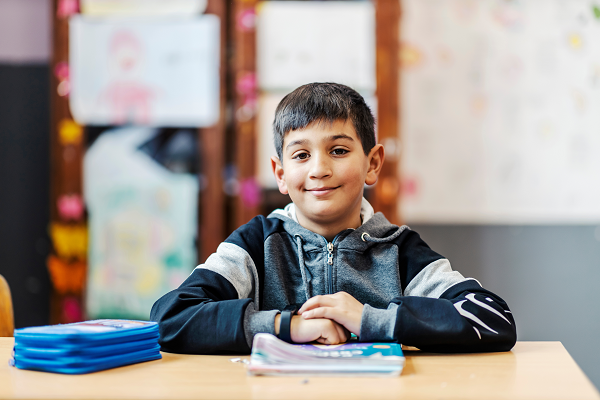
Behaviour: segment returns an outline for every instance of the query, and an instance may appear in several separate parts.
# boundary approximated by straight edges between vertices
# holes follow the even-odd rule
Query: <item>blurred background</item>
[[[148,318],[151,304],[165,292],[179,285],[238,225],[290,202],[277,191],[268,160],[274,152],[270,127],[276,105],[284,95],[305,82],[334,81],[350,85],[363,95],[377,117],[378,139],[386,148],[386,164],[378,184],[366,189],[366,198],[393,222],[411,226],[435,250],[449,258],[454,268],[505,298],[516,318],[519,340],[560,340],[596,386],[600,388],[600,301],[596,294],[600,278],[600,47],[600,0],[380,0],[366,1],[146,0],[0,0],[0,271],[12,289],[16,328],[94,318]]]

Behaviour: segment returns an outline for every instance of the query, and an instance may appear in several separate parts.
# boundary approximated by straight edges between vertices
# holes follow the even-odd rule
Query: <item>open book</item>
[[[329,374],[344,375],[348,374],[369,375],[382,375],[395,376],[400,374],[405,363],[405,359],[402,352],[401,345],[394,343],[371,343],[351,342],[339,345],[323,345],[309,344],[297,345],[289,344],[269,334],[261,333],[254,336],[251,360],[247,367],[250,375],[322,375]]]

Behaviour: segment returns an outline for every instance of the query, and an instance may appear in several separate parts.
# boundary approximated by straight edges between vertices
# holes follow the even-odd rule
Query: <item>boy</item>
[[[413,230],[390,224],[381,213],[374,214],[372,207],[363,197],[364,184],[375,185],[384,160],[384,148],[375,141],[373,115],[361,96],[349,87],[331,83],[313,83],[298,88],[284,98],[277,108],[273,125],[277,157],[272,157],[272,167],[281,193],[290,195],[293,203],[264,217],[258,216],[234,232],[203,265],[198,266],[180,287],[159,299],[152,308],[151,319],[160,323],[160,341],[163,351],[210,354],[229,352],[248,354],[255,334],[261,332],[275,334],[286,341],[299,343],[315,341],[326,344],[346,342],[352,332],[362,341],[395,341],[434,352],[508,351],[516,342],[515,322],[505,302],[498,296],[482,288],[478,282],[452,270],[448,260],[431,250]]]

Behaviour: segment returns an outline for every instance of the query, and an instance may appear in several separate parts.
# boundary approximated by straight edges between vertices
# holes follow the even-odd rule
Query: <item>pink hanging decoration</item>
[[[68,63],[63,61],[56,64],[54,71],[55,75],[59,81],[57,88],[57,92],[61,97],[65,97],[69,95],[70,91],[70,84],[69,75],[70,75]]]
[[[65,18],[70,16],[79,12],[79,4],[78,0],[59,0],[57,10],[57,16],[60,18]]]
[[[256,73],[252,72],[245,72],[238,77],[237,84],[237,90],[240,94],[251,95],[255,94],[257,90],[257,80]]]
[[[242,11],[238,14],[237,23],[237,29],[244,32],[250,31],[255,29],[256,23],[256,13],[254,9],[247,9]]]
[[[250,208],[257,206],[260,202],[261,193],[260,188],[258,184],[254,178],[247,178],[241,182],[240,189],[242,201],[245,207]]]
[[[57,202],[58,211],[60,216],[63,220],[79,220],[83,217],[84,209],[84,205],[81,196],[77,195],[64,195],[60,196]]]
[[[69,296],[69,297],[64,298],[63,302],[62,317],[62,323],[68,323],[79,322],[83,320],[83,315],[82,308],[80,302],[77,298]]]
[[[67,62],[62,61],[57,63],[54,70],[55,75],[60,81],[69,79],[69,66]]]

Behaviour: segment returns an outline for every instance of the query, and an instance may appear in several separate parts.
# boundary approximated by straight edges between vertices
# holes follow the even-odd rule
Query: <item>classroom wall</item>
[[[11,288],[14,306],[15,326],[20,327],[47,324],[49,319],[50,284],[45,262],[49,247],[47,228],[49,216],[49,126],[50,110],[49,97],[50,13],[50,0],[0,0],[0,257],[0,272],[7,280]]]
[[[561,341],[566,348],[593,383],[600,388],[600,347],[597,342],[600,335],[600,297],[595,296],[600,278],[600,225],[545,225],[541,226],[503,225],[409,225],[435,250],[449,259],[453,267],[465,275],[476,278],[487,288],[498,294],[509,303],[517,324],[518,340],[533,341]]]

